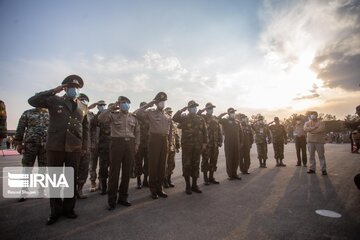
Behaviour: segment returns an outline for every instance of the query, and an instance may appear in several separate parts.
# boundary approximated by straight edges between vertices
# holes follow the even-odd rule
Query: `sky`
[[[160,90],[168,94],[167,105],[175,111],[186,106],[188,101],[195,100],[203,108],[208,101],[216,105],[215,114],[219,114],[231,107],[249,116],[260,113],[270,120],[277,115],[282,119],[294,113],[304,113],[309,109],[334,115],[341,119],[348,114],[354,114],[355,108],[360,102],[360,0],[243,0],[151,1],[39,0],[0,0],[0,99],[6,103],[8,118],[8,129],[15,129],[22,112],[32,107],[26,101],[37,92],[55,88],[67,75],[76,74],[84,78],[84,86],[81,91],[89,96],[91,104],[102,99],[108,103],[116,101],[119,96],[127,96],[131,101],[131,110],[136,110],[142,101],[150,102]]]

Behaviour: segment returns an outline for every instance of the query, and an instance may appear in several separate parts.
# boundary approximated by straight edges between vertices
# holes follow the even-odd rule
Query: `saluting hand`
[[[187,110],[189,108],[187,106],[181,109],[182,113],[183,112]]]
[[[96,102],[88,106],[88,108],[89,110],[94,108],[99,104]]]
[[[53,92],[56,94],[64,90],[65,88],[66,86],[67,88],[67,84],[62,84],[64,85],[61,85],[53,89]]]

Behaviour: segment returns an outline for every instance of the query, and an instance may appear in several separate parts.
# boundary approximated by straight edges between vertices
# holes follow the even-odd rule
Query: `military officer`
[[[151,196],[153,199],[157,199],[159,196],[165,198],[169,196],[163,191],[163,186],[165,174],[166,160],[168,152],[168,137],[171,130],[171,119],[164,111],[165,106],[165,102],[167,99],[167,95],[163,92],[159,92],[152,101],[146,104],[136,111],[135,112],[137,117],[149,123],[148,157],[149,159],[149,181]],[[154,105],[154,103],[157,109],[145,110]]]
[[[173,120],[171,122],[171,129],[168,140],[169,145],[168,148],[168,154],[166,164],[165,176],[164,183],[164,187],[167,188],[171,187],[175,187],[171,180],[171,176],[173,173],[174,168],[175,170],[175,158],[176,152],[179,152],[180,144],[177,126]],[[169,106],[163,110],[169,115],[170,119],[172,116],[172,110]]]
[[[222,145],[223,137],[220,124],[218,119],[213,115],[213,111],[216,106],[209,102],[206,104],[204,109],[198,111],[198,114],[204,118],[206,124],[208,135],[209,141],[206,148],[202,153],[201,170],[203,172],[204,182],[205,185],[209,185],[211,183],[216,184],[220,183],[214,179],[214,173],[217,169],[217,162],[219,153],[219,149]],[[206,114],[200,114],[205,111],[206,111]],[[209,177],[208,175],[209,172]]]
[[[237,174],[237,169],[239,165],[240,144],[242,143],[242,134],[239,121],[235,119],[235,108],[228,108],[227,113],[223,113],[218,116],[221,125],[222,125],[225,137],[224,144],[225,148],[226,168],[229,180],[242,180]],[[230,116],[224,120],[223,118],[227,114]]]
[[[91,150],[89,168],[90,176],[90,180],[91,184],[90,188],[90,192],[94,192],[101,188],[101,184],[99,180],[99,187],[97,187],[96,182],[97,177],[98,179],[97,168],[99,160],[99,138],[100,130],[98,125],[96,124],[91,124],[92,121],[90,121],[90,130],[89,128],[90,136],[90,152]],[[98,110],[97,115],[99,115],[106,105],[100,104],[100,106],[97,102],[96,105]],[[96,117],[93,114],[91,118]]]
[[[64,79],[61,85],[53,89],[39,93],[32,97],[28,100],[29,104],[37,108],[48,108],[50,118],[46,146],[48,166],[60,167],[65,164],[65,166],[74,168],[74,179],[77,179],[77,165],[82,153],[85,153],[87,148],[88,125],[87,118],[87,107],[76,98],[79,94],[79,88],[83,87],[83,79],[77,75],[70,75]],[[74,211],[76,198],[75,200],[76,183],[74,183],[74,196],[71,198],[64,198],[63,200],[59,198],[50,198],[51,213],[47,223],[49,225],[55,223],[61,213],[68,218],[76,218],[77,216]],[[64,90],[67,93],[62,97],[54,95]]]
[[[250,150],[254,142],[254,138],[252,129],[248,122],[248,117],[244,114],[240,114],[239,117],[241,126],[242,136],[243,136],[242,140],[243,144],[240,145],[240,171],[244,174],[249,174],[250,160]]]
[[[270,145],[271,141],[271,137],[270,132],[267,125],[264,122],[264,118],[263,116],[259,116],[257,120],[252,126],[253,129],[255,133],[255,141],[257,148],[258,157],[260,165],[260,168],[266,168],[267,152],[268,151],[267,146],[268,142]]]
[[[140,126],[140,144],[138,152],[136,153],[135,160],[135,174],[137,178],[137,189],[141,189],[143,185],[145,187],[149,187],[148,180],[148,149],[149,129],[149,125],[148,121],[140,120],[142,119],[138,118]],[[148,103],[145,102],[141,102],[139,107],[142,107]],[[143,183],[141,183],[141,177],[142,173],[144,175],[143,179]]]
[[[197,184],[197,180],[199,176],[199,169],[201,152],[205,149],[208,142],[208,136],[205,122],[203,118],[197,114],[197,106],[199,106],[194,100],[189,101],[187,106],[180,110],[175,113],[173,120],[181,125],[181,131],[182,162],[183,174],[186,184],[186,194],[193,194],[191,192],[202,193]],[[186,116],[181,114],[186,110],[189,112]],[[190,176],[192,179],[192,184],[190,187]]]
[[[276,166],[279,167],[283,167],[287,166],[283,163],[284,155],[284,143],[286,146],[287,142],[287,134],[284,126],[280,124],[280,121],[278,117],[274,117],[274,122],[269,123],[269,129],[272,135],[272,140],[276,162]]]
[[[307,161],[306,144],[307,146],[306,138],[306,134],[304,130],[304,123],[302,119],[303,118],[298,117],[294,120],[296,121],[294,128],[293,133],[295,140],[296,153],[297,157],[297,162],[296,166],[301,166],[301,162],[302,162],[304,167],[308,166],[307,165]],[[300,153],[301,151],[301,155]]]
[[[99,156],[99,182],[101,191],[100,194],[104,196],[107,192],[107,188],[109,163],[109,150],[111,138],[110,133],[110,123],[106,122],[104,123],[99,121],[99,115],[106,110],[106,102],[103,100],[99,100],[97,104],[98,113],[93,117],[90,123],[91,129],[98,129],[98,133],[99,133],[97,137],[98,141],[97,146],[97,152]],[[95,170],[95,174],[96,172],[96,168],[92,168]]]
[[[6,122],[7,116],[6,111],[6,107],[4,102],[0,100],[0,145],[2,144],[2,140],[7,137],[7,120]]]
[[[33,167],[37,157],[39,167],[46,167],[47,163],[45,146],[49,121],[49,114],[46,108],[34,108],[25,111],[21,116],[18,123],[14,140],[17,146],[17,151],[21,154],[23,154],[22,163],[22,167]],[[18,201],[24,201],[26,200],[23,196]],[[40,189],[39,194],[43,194],[43,189]],[[27,174],[32,173],[30,172],[26,172]]]
[[[106,123],[110,124],[111,137],[110,144],[110,167],[108,187],[108,210],[114,210],[116,206],[117,191],[119,194],[117,203],[126,206],[131,206],[131,204],[128,200],[128,192],[130,177],[131,165],[135,158],[135,153],[137,152],[140,142],[140,128],[137,120],[135,116],[129,112],[131,102],[126,96],[120,96],[117,103],[113,105],[111,109],[107,109],[100,113],[97,120],[101,123]],[[119,176],[121,167],[122,168],[121,177],[121,182],[119,187]],[[120,111],[116,113],[115,109],[120,109]]]

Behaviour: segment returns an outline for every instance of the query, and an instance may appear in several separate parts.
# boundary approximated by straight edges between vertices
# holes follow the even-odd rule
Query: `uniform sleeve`
[[[107,109],[105,110],[98,115],[98,121],[104,123],[108,123],[112,120],[111,111],[110,109]]]
[[[180,109],[179,111],[177,111],[173,117],[173,120],[176,122],[181,124],[184,120],[185,119],[181,116],[182,112]]]
[[[134,132],[135,131],[134,133],[135,137],[135,149],[138,149],[140,144],[140,125],[137,119],[135,117],[135,121],[136,121]]]
[[[38,93],[34,96],[28,99],[28,102],[31,106],[36,107],[45,108],[49,108],[49,97],[53,96],[55,95],[52,88],[52,90],[49,90]]]
[[[270,131],[268,127],[265,127],[266,134],[269,142],[273,141],[272,140],[272,139]]]
[[[28,124],[28,120],[26,112],[24,112],[21,116],[18,123],[15,136],[14,139],[20,145],[23,140],[26,128]]]
[[[325,123],[321,121],[318,123],[318,127],[316,128],[312,131],[310,132],[313,133],[321,133],[325,132]]]
[[[136,110],[136,118],[137,116],[140,120],[144,121],[147,121],[149,119],[148,115],[148,111],[144,109],[140,108],[137,112]]]
[[[3,101],[0,101],[0,141],[2,138],[6,138],[7,134],[7,120],[6,109],[5,105]]]
[[[82,143],[83,141],[82,146],[83,151],[86,151],[88,148],[88,140],[89,130],[88,115],[84,116],[84,117],[82,125],[83,128]]]
[[[218,126],[218,144],[220,144],[221,145],[223,141],[223,138],[222,129],[219,121]]]
[[[203,131],[202,129],[203,139],[203,143],[206,144],[209,142],[208,135],[208,133],[205,121],[201,116],[202,127]]]
[[[310,126],[310,121],[309,121],[305,123],[304,127],[304,131],[307,132],[312,132],[315,128],[315,126]]]

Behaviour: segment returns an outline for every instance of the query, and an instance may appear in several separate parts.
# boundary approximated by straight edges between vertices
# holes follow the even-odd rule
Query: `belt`
[[[117,139],[122,140],[127,142],[132,140],[133,139],[135,138],[127,137],[111,137],[116,140]]]
[[[154,133],[151,133],[149,134],[155,136],[168,137],[168,134]]]

